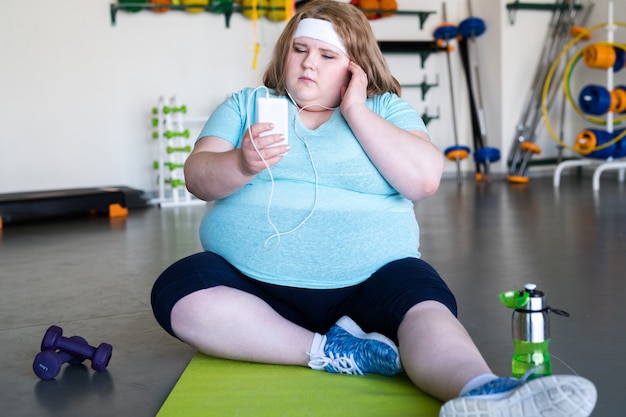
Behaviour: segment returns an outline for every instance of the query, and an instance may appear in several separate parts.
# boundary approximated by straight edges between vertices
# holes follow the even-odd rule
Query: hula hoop
[[[572,146],[567,144],[560,138],[556,134],[552,128],[549,120],[547,108],[547,97],[549,88],[556,69],[566,53],[580,40],[594,31],[608,26],[610,23],[601,23],[590,28],[586,31],[582,31],[567,44],[559,54],[553,63],[547,75],[542,92],[541,105],[542,114],[546,128],[551,137],[561,146],[577,153],[582,153]],[[589,153],[609,147],[623,138],[626,134],[626,129],[622,133],[606,143],[589,150]],[[593,123],[606,123],[606,121],[598,118],[584,116],[582,117]],[[571,97],[571,92],[565,91],[568,99],[573,105],[577,112],[582,115],[580,110],[577,105],[573,104],[573,100]],[[575,60],[579,60],[583,51],[579,51],[568,63],[568,68]],[[614,125],[626,120],[625,116],[614,121]],[[613,22],[613,25],[626,27],[626,23],[618,22]],[[619,46],[626,51],[626,46],[619,44]]]

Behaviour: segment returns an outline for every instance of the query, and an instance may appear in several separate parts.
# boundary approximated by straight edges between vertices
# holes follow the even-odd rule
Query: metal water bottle
[[[549,313],[554,312],[561,315],[568,316],[568,314],[560,310],[554,310],[547,306],[544,293],[536,289],[537,285],[528,283],[522,291],[508,291],[500,294],[500,300],[506,306],[514,309],[512,317],[512,332],[514,347],[514,351],[512,359],[512,376],[519,378],[532,370],[529,379],[544,376],[551,374],[551,363],[549,351],[550,335],[550,328]]]

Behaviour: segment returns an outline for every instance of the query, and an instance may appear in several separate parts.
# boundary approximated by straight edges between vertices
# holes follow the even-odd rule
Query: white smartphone
[[[272,134],[282,134],[285,140],[272,146],[286,145],[288,142],[288,104],[287,100],[283,98],[263,97],[259,97],[257,100],[257,122],[270,123],[274,123],[274,129],[264,132],[259,136],[266,136]]]

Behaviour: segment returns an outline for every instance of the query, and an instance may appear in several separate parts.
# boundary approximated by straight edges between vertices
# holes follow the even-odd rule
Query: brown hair
[[[290,20],[276,43],[271,60],[264,74],[263,81],[264,85],[275,90],[280,95],[286,95],[285,68],[287,57],[292,48],[294,35],[299,21],[305,18],[313,18],[326,20],[332,23],[337,33],[342,40],[350,58],[366,72],[368,79],[367,96],[370,97],[388,92],[400,95],[401,91],[400,84],[392,75],[375,38],[370,25],[364,14],[356,7],[350,4],[342,3],[332,0],[313,0],[302,6]]]

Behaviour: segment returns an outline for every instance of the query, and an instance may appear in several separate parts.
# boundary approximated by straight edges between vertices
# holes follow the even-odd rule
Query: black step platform
[[[0,194],[0,220],[4,223],[16,222],[53,217],[68,216],[95,212],[108,214],[112,206],[128,209],[148,206],[148,202],[144,197],[142,191],[126,187],[102,187],[98,188],[85,188],[27,192]]]

